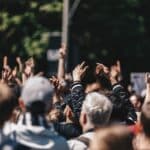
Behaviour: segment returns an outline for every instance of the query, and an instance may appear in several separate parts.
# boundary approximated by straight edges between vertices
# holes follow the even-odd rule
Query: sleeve
[[[136,122],[137,118],[134,107],[133,106],[129,100],[128,95],[124,88],[124,87],[119,84],[115,84],[113,87],[113,94],[114,94],[118,97],[119,101],[118,107],[121,107],[119,108],[125,115],[125,120],[127,124],[134,124]]]
[[[73,112],[75,116],[75,119],[79,120],[79,118],[82,106],[85,96],[84,89],[81,83],[82,82],[74,82],[71,89],[71,96],[70,94],[71,98],[71,102],[70,104]]]
[[[54,123],[55,130],[62,136],[67,139],[69,139],[74,138],[79,136],[82,132],[80,128],[74,124],[68,124],[70,123],[66,124],[68,123],[64,124],[58,123]]]

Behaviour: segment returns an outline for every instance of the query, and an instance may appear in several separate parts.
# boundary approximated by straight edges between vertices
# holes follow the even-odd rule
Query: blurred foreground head
[[[88,128],[95,128],[107,124],[110,118],[112,110],[112,104],[110,100],[105,96],[96,92],[88,93],[83,103],[82,109],[81,111],[80,122],[83,128],[83,130],[88,130]]]
[[[140,120],[142,125],[144,134],[148,137],[150,137],[150,102],[149,102],[145,105],[143,105],[142,109],[141,116]]]
[[[98,130],[97,130],[90,145],[90,150],[133,150],[132,142],[133,138],[133,136],[129,130],[129,129],[123,126],[113,126],[111,127],[102,128]]]
[[[51,109],[52,102],[51,98],[52,100],[53,91],[53,87],[47,79],[43,77],[39,77],[35,76],[36,77],[32,77],[27,80],[22,90],[21,97],[21,101],[24,106],[25,106],[26,110],[36,115],[43,114],[47,112]]]
[[[14,102],[15,100],[16,102],[15,97],[12,92],[10,88],[5,84],[0,83],[0,127],[2,127],[5,122],[5,121],[9,120],[12,114],[14,107],[15,107]]]

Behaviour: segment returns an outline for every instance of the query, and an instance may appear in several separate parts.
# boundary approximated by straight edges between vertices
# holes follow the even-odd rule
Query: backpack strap
[[[79,137],[75,139],[83,143],[88,147],[89,147],[90,141],[90,139],[86,137],[82,136]]]

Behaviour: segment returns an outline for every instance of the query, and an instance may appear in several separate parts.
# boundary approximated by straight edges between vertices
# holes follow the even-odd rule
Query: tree
[[[0,0],[0,50],[1,56],[6,55],[14,56],[18,55],[24,57],[34,56],[34,57],[39,59],[45,51],[49,45],[49,41],[50,31],[57,30],[61,31],[60,30],[61,24],[61,17],[62,3],[61,1],[43,0],[45,1],[39,0]]]

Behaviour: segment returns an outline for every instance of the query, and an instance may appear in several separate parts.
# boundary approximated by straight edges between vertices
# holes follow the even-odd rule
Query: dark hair
[[[112,90],[112,86],[109,78],[108,75],[104,74],[106,73],[101,73],[101,74],[96,76],[96,80],[99,84],[100,82],[100,84],[103,89]]]
[[[112,88],[110,80],[108,75],[104,73],[103,72],[97,75],[96,74],[95,69],[96,71],[96,63],[91,63],[93,64],[88,64],[90,69],[89,68],[83,80],[83,84],[85,84],[84,86],[86,87],[87,84],[90,84],[96,82],[100,84],[103,89],[111,90]]]
[[[9,82],[8,85],[9,87],[12,91],[15,98],[14,101],[14,105],[17,106],[19,105],[19,99],[21,92],[21,88],[17,83],[13,82]]]
[[[40,101],[35,101],[37,102],[34,102],[30,105],[31,106],[26,108],[28,112],[29,111],[32,115],[36,116],[41,115],[43,114],[44,116],[45,112],[45,108],[46,106],[44,105],[46,104]]]

